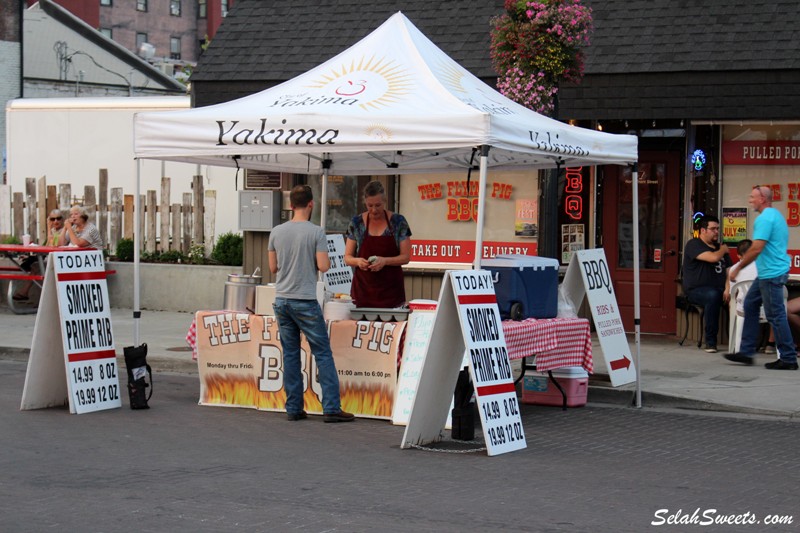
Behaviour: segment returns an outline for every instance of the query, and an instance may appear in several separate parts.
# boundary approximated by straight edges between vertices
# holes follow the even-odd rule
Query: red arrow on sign
[[[614,360],[610,362],[610,366],[612,371],[622,369],[628,369],[632,361],[623,355],[621,359]]]

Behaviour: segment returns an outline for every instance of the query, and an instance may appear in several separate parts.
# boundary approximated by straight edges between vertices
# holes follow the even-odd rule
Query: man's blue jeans
[[[705,327],[704,336],[706,345],[716,346],[718,336],[720,311],[722,304],[723,289],[711,287],[697,287],[690,290],[686,291],[686,296],[691,303],[704,306],[704,319]]]
[[[742,339],[740,347],[740,354],[748,356],[755,356],[760,328],[759,322],[760,308],[763,304],[766,317],[773,330],[777,349],[782,360],[788,363],[797,363],[796,349],[787,320],[784,299],[784,287],[788,279],[788,274],[779,277],[765,279],[757,278],[747,293],[743,304],[745,317],[742,332]]]
[[[316,300],[305,300],[276,298],[273,307],[278,323],[281,344],[283,349],[284,387],[286,394],[286,412],[292,414],[302,412],[304,405],[304,380],[302,372],[300,331],[305,335],[316,363],[319,383],[322,389],[322,405],[324,414],[335,414],[341,410],[339,383],[326,326],[319,304]]]

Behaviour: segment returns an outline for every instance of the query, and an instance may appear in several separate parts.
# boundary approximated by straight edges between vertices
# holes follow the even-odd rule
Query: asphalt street
[[[446,437],[437,450],[399,449],[404,429],[382,421],[361,419],[349,424],[324,424],[319,417],[289,423],[282,413],[197,405],[199,386],[195,375],[158,373],[149,411],[130,410],[126,394],[121,409],[72,416],[66,407],[19,412],[26,362],[0,359],[0,470],[0,529],[4,532],[72,531],[101,532],[346,531],[449,531],[636,532],[660,528],[672,531],[796,531],[800,516],[797,493],[800,470],[796,456],[798,421],[743,415],[717,415],[590,405],[570,410],[522,405],[522,417],[528,447],[521,451],[488,458],[480,443],[458,444]],[[667,525],[669,521],[691,520],[759,521],[742,525]],[[767,526],[768,515],[777,515],[794,523]]]

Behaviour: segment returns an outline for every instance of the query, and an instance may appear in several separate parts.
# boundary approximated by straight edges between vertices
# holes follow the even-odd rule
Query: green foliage
[[[179,251],[175,250],[163,251],[158,258],[159,262],[166,263],[183,263],[187,262],[188,258],[183,254]]]
[[[156,250],[152,252],[142,251],[140,257],[142,262],[151,263],[159,263],[166,262],[162,260],[162,251]]]
[[[17,237],[14,235],[10,235],[5,237],[1,240],[2,244],[5,244],[18,245],[22,244],[21,240]]]
[[[188,259],[191,264],[206,264],[207,262],[205,255],[205,246],[202,244],[192,244],[189,251]]]
[[[147,263],[187,263],[189,258],[177,250],[170,250],[162,252],[157,250],[153,252],[142,251],[141,256],[141,261]]]
[[[243,263],[243,236],[231,232],[227,232],[219,237],[218,241],[212,252],[212,258],[221,264],[233,266],[241,266]]]
[[[118,261],[131,262],[134,258],[134,239],[123,238],[118,241],[115,254]]]

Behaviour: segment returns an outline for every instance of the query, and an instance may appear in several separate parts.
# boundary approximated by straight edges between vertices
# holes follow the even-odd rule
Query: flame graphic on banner
[[[342,409],[346,411],[370,416],[391,417],[393,404],[393,397],[390,388],[386,385],[357,383],[346,383],[341,388],[341,397]]]
[[[251,407],[262,410],[284,410],[286,397],[284,390],[269,392],[258,390],[258,378],[213,374],[205,377],[205,384],[200,404]],[[392,389],[386,385],[357,383],[344,383],[340,389],[342,410],[366,416],[391,417],[393,402]],[[310,388],[304,392],[304,406],[307,411],[313,413],[322,413],[322,405],[315,393]]]

